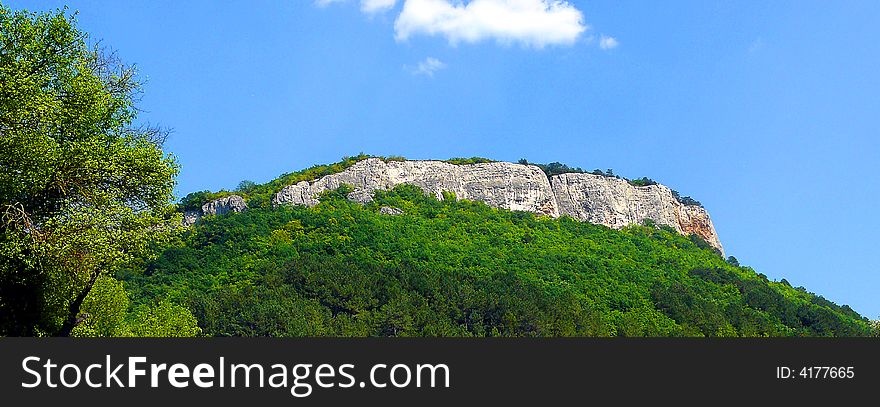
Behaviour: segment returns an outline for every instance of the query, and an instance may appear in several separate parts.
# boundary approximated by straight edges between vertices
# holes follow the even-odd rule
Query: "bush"
[[[641,179],[628,180],[629,183],[634,186],[641,187],[659,184],[655,181],[651,179],[646,177],[639,178]]]
[[[682,197],[677,190],[671,190],[672,194],[675,199],[680,203],[684,205],[693,206],[698,206],[702,207],[702,204],[698,201],[694,199],[689,196]]]
[[[567,173],[584,173],[585,171],[578,167],[571,167],[562,163],[558,162],[554,162],[547,164],[531,163],[524,159],[520,159],[517,163],[524,165],[533,165],[538,167],[546,174],[548,178],[551,178],[552,176]]]
[[[491,163],[497,161],[486,158],[480,157],[476,157],[464,158],[458,157],[456,158],[451,158],[445,161],[445,162],[458,165],[463,165],[485,163]]]

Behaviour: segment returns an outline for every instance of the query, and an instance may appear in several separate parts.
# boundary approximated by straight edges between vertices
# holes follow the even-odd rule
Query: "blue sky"
[[[469,3],[443,0],[228,1],[13,1],[12,7],[46,11],[66,4],[79,12],[80,27],[118,51],[123,60],[137,64],[146,80],[142,118],[175,129],[167,147],[182,163],[178,192],[233,187],[244,178],[262,183],[284,173],[362,152],[422,159],[478,155],[500,160],[558,161],[588,169],[609,168],[626,177],[650,177],[699,200],[708,208],[727,252],[774,279],[785,278],[873,318],[880,316],[880,278],[875,261],[877,254],[880,142],[880,4],[876,1],[568,1],[549,8],[542,0],[477,0]]]

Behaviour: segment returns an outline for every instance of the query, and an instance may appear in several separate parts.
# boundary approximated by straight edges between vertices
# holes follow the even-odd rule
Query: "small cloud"
[[[616,48],[620,43],[613,37],[609,36],[601,35],[599,42],[599,47],[604,50],[608,50]]]
[[[407,68],[411,74],[416,75],[422,75],[430,77],[433,77],[435,72],[444,69],[447,65],[441,61],[437,59],[432,57],[429,57],[422,61],[414,68]]]
[[[389,10],[395,6],[397,0],[361,0],[361,11],[368,14],[372,14],[382,12]]]

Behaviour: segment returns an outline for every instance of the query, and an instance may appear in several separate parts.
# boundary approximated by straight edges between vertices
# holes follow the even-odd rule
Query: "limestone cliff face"
[[[718,249],[723,250],[707,211],[702,207],[694,205],[683,205],[675,199],[670,189],[664,185],[634,186],[622,179],[591,174],[575,173],[555,175],[551,183],[561,213],[582,220],[618,229],[628,225],[649,219],[658,224],[670,226],[680,233],[686,235],[693,233],[699,236]]]
[[[226,197],[217,199],[206,203],[201,207],[203,215],[223,215],[230,212],[241,212],[247,209],[247,205],[244,199],[238,195],[231,195]]]
[[[203,215],[223,215],[232,212],[241,212],[247,209],[247,205],[244,199],[238,195],[230,195],[225,197],[210,201],[206,203],[198,210],[192,210],[184,212],[183,217],[183,224],[187,226],[191,225],[198,221]]]
[[[313,182],[301,182],[284,188],[273,197],[273,205],[291,204],[312,206],[318,203],[317,198],[322,192],[335,189],[344,184],[352,185],[355,189],[348,198],[360,202],[369,202],[375,190],[387,190],[401,184],[411,184],[419,187],[427,193],[443,200],[442,191],[454,192],[457,198],[484,202],[489,205],[505,209],[527,211],[555,216],[559,215],[553,194],[548,179],[538,167],[499,162],[467,165],[455,165],[440,161],[386,161],[376,158],[370,158],[359,162],[343,172],[323,177]]]
[[[335,189],[345,184],[355,188],[348,198],[360,202],[370,202],[374,191],[391,189],[400,184],[412,184],[442,200],[442,191],[454,192],[457,198],[484,202],[491,206],[512,210],[528,211],[553,217],[565,215],[584,221],[619,228],[649,219],[660,225],[668,225],[683,234],[695,233],[721,251],[722,247],[708,214],[703,207],[682,204],[677,201],[669,188],[661,185],[636,187],[621,179],[590,174],[560,174],[549,180],[539,167],[503,162],[457,165],[439,161],[384,161],[375,157],[359,162],[342,172],[326,176],[312,182],[302,182],[285,187],[273,197],[273,206],[289,204],[313,206],[318,203],[318,197],[322,192]]]

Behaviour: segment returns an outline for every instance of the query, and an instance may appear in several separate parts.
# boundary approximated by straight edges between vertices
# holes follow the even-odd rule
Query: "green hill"
[[[159,248],[160,255],[142,268],[124,270],[120,275],[135,307],[146,306],[159,300],[184,306],[191,311],[206,336],[806,336],[871,336],[871,323],[847,306],[839,306],[784,281],[775,283],[750,268],[728,263],[702,240],[677,234],[672,228],[643,225],[616,230],[564,217],[557,219],[492,208],[481,203],[427,197],[415,186],[401,186],[389,192],[377,192],[374,202],[364,205],[346,201],[344,188],[324,195],[319,206],[272,208],[261,204],[243,213],[206,217],[169,245]],[[398,207],[404,214],[390,215],[379,213],[382,206]]]

